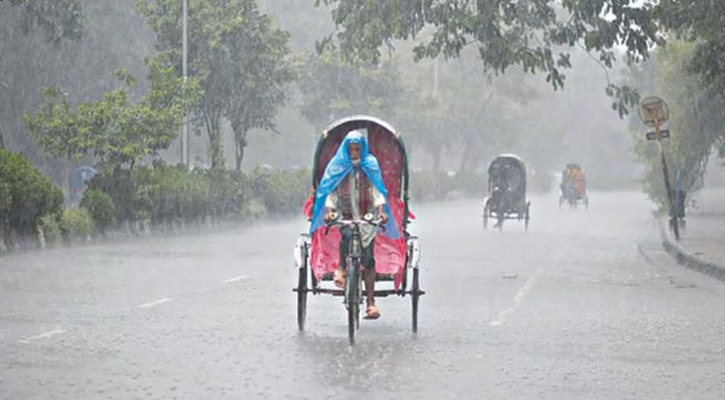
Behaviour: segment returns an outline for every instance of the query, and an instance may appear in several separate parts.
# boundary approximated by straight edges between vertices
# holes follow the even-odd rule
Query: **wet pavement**
[[[297,234],[307,228],[303,219],[278,221],[220,233],[144,239],[0,258],[0,399],[336,399],[391,399],[396,398],[446,399],[720,399],[725,391],[725,284],[677,265],[662,249],[659,227],[644,196],[637,193],[590,193],[590,209],[559,209],[555,196],[533,196],[529,233],[520,222],[506,221],[502,232],[482,229],[480,200],[413,206],[418,218],[411,230],[422,238],[421,284],[427,293],[420,301],[419,334],[410,334],[410,298],[392,297],[378,300],[383,316],[377,321],[363,321],[355,348],[348,345],[345,314],[339,298],[316,296],[308,298],[307,332],[297,333],[292,250]]]
[[[698,194],[696,208],[687,211],[686,224],[681,230],[679,244],[693,256],[708,262],[713,263],[725,269],[725,189],[705,190]]]

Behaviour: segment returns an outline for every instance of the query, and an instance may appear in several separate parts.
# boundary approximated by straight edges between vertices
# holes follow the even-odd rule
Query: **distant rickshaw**
[[[488,170],[488,197],[484,199],[483,218],[483,226],[486,230],[490,218],[496,218],[496,228],[501,230],[506,219],[515,219],[524,222],[525,229],[528,229],[530,214],[530,202],[526,197],[526,172],[525,165],[521,158],[512,154],[502,154],[495,158],[491,163]]]
[[[588,208],[589,202],[586,186],[586,181],[585,172],[578,163],[568,163],[562,173],[562,180],[559,186],[560,190],[559,201],[559,207],[566,203],[572,208],[577,208],[578,203],[583,203],[586,209]]]

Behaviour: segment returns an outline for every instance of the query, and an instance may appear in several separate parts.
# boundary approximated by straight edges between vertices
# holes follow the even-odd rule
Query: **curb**
[[[668,253],[673,256],[678,263],[688,268],[704,274],[721,281],[725,281],[725,265],[720,265],[714,262],[702,258],[695,255],[684,248],[672,237],[664,222],[660,218],[660,229],[663,246]]]

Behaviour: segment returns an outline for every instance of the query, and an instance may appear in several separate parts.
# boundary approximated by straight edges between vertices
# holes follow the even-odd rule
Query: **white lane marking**
[[[496,327],[505,324],[506,316],[516,311],[516,310],[525,299],[527,295],[532,288],[538,275],[542,272],[542,269],[539,269],[531,276],[519,290],[515,296],[513,300],[512,306],[507,308],[499,313],[497,317],[490,322],[490,326]]]
[[[61,329],[58,329],[47,332],[34,336],[24,339],[18,341],[18,343],[27,344],[35,340],[46,339],[56,335],[62,334],[66,332],[65,330]]]
[[[158,300],[151,302],[142,304],[137,307],[141,308],[149,308],[158,305],[168,302],[172,301],[173,300],[169,298],[166,298]]]
[[[225,281],[222,282],[226,284],[232,283],[243,280],[247,278],[245,275],[241,275],[241,276],[236,277],[225,280]]]

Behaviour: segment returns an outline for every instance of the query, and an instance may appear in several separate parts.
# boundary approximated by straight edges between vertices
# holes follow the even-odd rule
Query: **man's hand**
[[[377,212],[382,224],[386,224],[388,221],[388,217],[386,213],[385,212],[384,205],[381,205],[377,207]]]
[[[383,212],[379,214],[380,219],[382,224],[386,224],[388,221],[388,217],[386,213],[384,212]]]
[[[335,210],[328,210],[327,214],[323,218],[325,223],[328,223],[337,219],[337,214]]]

